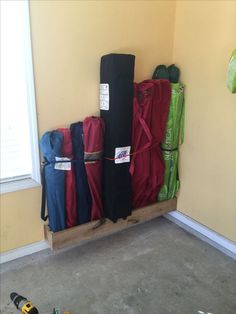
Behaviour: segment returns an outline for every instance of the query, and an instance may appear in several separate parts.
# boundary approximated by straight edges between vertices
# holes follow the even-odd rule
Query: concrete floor
[[[75,314],[107,314],[118,313],[137,314],[141,313],[150,314],[165,314],[169,313],[178,314],[204,313],[223,314],[236,314],[236,262],[214,248],[191,235],[172,223],[162,218],[137,226],[111,236],[73,248],[54,253],[45,251],[2,265],[1,270],[1,314],[18,313],[9,301],[10,292],[15,291],[32,300],[38,308],[41,314],[48,313],[56,305]]]

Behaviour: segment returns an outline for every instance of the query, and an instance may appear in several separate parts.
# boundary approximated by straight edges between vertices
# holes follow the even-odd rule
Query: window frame
[[[25,176],[14,177],[10,178],[5,183],[4,180],[0,184],[0,194],[17,191],[19,190],[37,187],[41,185],[40,164],[38,133],[37,113],[36,108],[35,86],[34,77],[32,49],[31,32],[30,21],[29,0],[23,2],[24,8],[23,7],[24,12],[25,46],[25,64],[27,80],[26,84],[27,86],[27,95],[28,117],[30,133],[30,146],[32,161],[32,173],[28,178],[26,174]]]

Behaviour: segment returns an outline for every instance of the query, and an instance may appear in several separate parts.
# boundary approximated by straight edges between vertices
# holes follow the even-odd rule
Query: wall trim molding
[[[47,242],[43,240],[28,245],[11,250],[10,250],[6,252],[0,253],[0,264],[2,264],[19,258],[22,257],[38,252],[49,248],[49,246]]]
[[[236,260],[236,243],[226,238],[196,221],[178,211],[173,211],[175,212],[168,213],[164,215],[164,217],[173,222],[179,226],[197,237],[206,242],[227,255]]]

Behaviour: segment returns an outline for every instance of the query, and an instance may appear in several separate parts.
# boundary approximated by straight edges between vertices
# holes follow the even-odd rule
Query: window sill
[[[25,179],[3,183],[1,183],[0,188],[0,194],[1,194],[18,191],[20,190],[33,188],[41,186],[41,184],[34,180],[30,178]]]

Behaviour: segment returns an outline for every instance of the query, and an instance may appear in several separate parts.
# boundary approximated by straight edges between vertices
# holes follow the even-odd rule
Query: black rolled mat
[[[130,215],[132,210],[131,199],[131,180],[129,171],[130,163],[130,156],[128,156],[131,150],[133,102],[133,91],[134,69],[135,56],[126,54],[110,54],[101,57],[100,74],[100,113],[105,123],[104,152],[103,177],[103,203],[105,216],[115,222],[120,218],[125,218]]]

